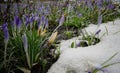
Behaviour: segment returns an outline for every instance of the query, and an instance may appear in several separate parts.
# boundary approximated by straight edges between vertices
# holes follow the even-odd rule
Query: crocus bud
[[[44,26],[45,22],[45,17],[46,16],[42,15],[41,20],[41,24],[43,24]]]
[[[99,26],[102,22],[102,15],[98,16],[98,24]]]
[[[5,23],[2,25],[2,29],[4,33],[4,42],[7,43],[9,39],[9,34],[7,26],[7,23]]]
[[[101,31],[101,29],[100,29],[94,34],[96,35],[100,33]]]
[[[26,53],[28,48],[28,43],[26,34],[24,33],[22,36],[23,45],[25,50]]]
[[[45,26],[45,28],[48,28],[48,19],[46,19]]]
[[[18,16],[15,16],[14,19],[14,25],[15,23],[14,28],[16,24],[16,26],[17,28],[20,33],[20,29],[22,25],[22,22]]]
[[[59,22],[59,26],[61,26],[65,20],[65,14],[63,14]]]
[[[37,35],[40,36],[45,36],[45,35],[47,31],[48,30],[44,29],[42,30],[41,26],[39,29],[38,27]]]
[[[53,43],[55,40],[58,34],[57,30],[56,32],[52,33],[52,34],[49,39],[48,41],[49,45]]]

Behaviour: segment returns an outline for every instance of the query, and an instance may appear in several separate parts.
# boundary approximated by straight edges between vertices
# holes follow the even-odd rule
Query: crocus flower
[[[80,42],[81,43],[80,41],[79,44],[78,42],[76,46],[79,47],[81,46]]]
[[[42,12],[42,8],[41,6],[38,10],[41,12]]]
[[[48,19],[46,19],[45,26],[45,28],[48,28]]]
[[[26,55],[27,61],[29,68],[31,68],[30,61],[30,59],[28,51],[28,43],[26,34],[25,33],[22,35],[22,39],[24,48]]]
[[[100,29],[94,34],[96,35],[100,33],[101,31],[101,29]]]
[[[102,15],[99,15],[98,18],[98,25],[102,23]]]
[[[97,0],[97,3],[98,9],[101,9],[103,4],[103,0]]]
[[[31,16],[29,21],[31,24],[34,20],[34,16]]]
[[[29,21],[30,23],[30,27],[32,30],[34,19],[35,19],[33,13],[32,16],[31,16]]]
[[[81,17],[83,15],[80,13],[79,12],[78,17]]]
[[[55,29],[53,32],[55,32],[59,27],[63,25],[63,23],[65,20],[65,15],[64,13],[59,21],[59,24]]]
[[[55,40],[57,38],[58,32],[57,31],[53,33],[52,34],[49,38],[48,41],[48,45],[51,45]]]
[[[26,34],[24,33],[22,36],[23,45],[25,50],[26,53],[28,48],[28,43]]]
[[[2,28],[2,29],[4,33],[4,42],[7,43],[9,39],[9,34],[7,26],[7,23],[4,23],[1,28]]]
[[[63,14],[59,22],[59,26],[61,26],[65,20],[65,14]]]
[[[26,24],[25,22],[26,28],[28,26],[29,22],[29,16],[26,16]]]
[[[19,17],[17,16],[15,16],[14,19],[15,24],[18,25],[19,25]]]
[[[35,21],[39,20],[39,17],[37,13],[36,16],[34,18]]]
[[[18,16],[15,16],[14,19],[14,28],[16,26],[18,30],[19,32],[22,25],[22,22]]]
[[[107,7],[107,8],[112,10],[113,9],[116,7],[112,4],[109,4]]]
[[[41,24],[41,19],[39,19],[38,22],[38,30]]]
[[[46,16],[42,15],[41,20],[41,24],[43,24],[44,26],[45,22],[45,17]]]

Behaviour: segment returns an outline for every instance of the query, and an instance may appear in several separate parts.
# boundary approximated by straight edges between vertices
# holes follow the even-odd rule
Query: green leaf
[[[112,56],[107,60],[103,63],[101,64],[103,65],[107,63],[115,57],[118,53],[114,53],[116,54],[112,54],[114,55]]]
[[[17,67],[17,68],[25,73],[31,73],[29,69],[22,67]]]
[[[75,43],[73,41],[71,44],[71,48],[74,48],[75,47]]]

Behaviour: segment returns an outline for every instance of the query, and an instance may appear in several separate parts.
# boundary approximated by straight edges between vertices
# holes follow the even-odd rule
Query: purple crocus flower
[[[65,16],[64,13],[59,21],[59,26],[61,26],[65,20]]]
[[[17,16],[15,16],[14,19],[16,25],[19,25],[19,17]]]
[[[2,29],[4,33],[4,39],[5,43],[7,43],[9,39],[9,34],[7,26],[7,23],[4,23],[1,28],[2,28]]]
[[[35,21],[38,21],[39,19],[39,15],[37,13],[36,16],[34,18]]]
[[[62,26],[65,20],[65,14],[62,14],[62,16],[60,20],[59,19],[59,24],[55,29],[53,32],[54,32],[61,26]]]
[[[46,19],[45,26],[45,28],[48,28],[48,19]]]
[[[32,30],[34,20],[34,16],[33,14],[30,18],[29,23],[30,21],[30,27]]]
[[[41,6],[38,10],[41,12],[42,12],[42,8]]]
[[[101,31],[101,29],[100,29],[94,34],[96,35],[100,33]]]
[[[19,31],[22,25],[22,22],[18,16],[15,16],[14,19],[14,23],[18,29]]]
[[[83,15],[80,13],[79,12],[78,17],[81,17]]]
[[[28,43],[26,34],[24,33],[22,36],[23,45],[25,50],[26,53],[28,48]]]
[[[26,18],[26,23],[25,24],[27,28],[29,23],[31,24],[30,27],[35,19],[34,15],[32,13],[32,16],[28,15],[26,15],[25,20]]]
[[[45,22],[45,17],[46,16],[42,15],[41,20],[41,24],[43,24],[44,26]]]
[[[112,10],[113,9],[116,7],[112,4],[109,4],[107,7],[107,8]]]
[[[79,47],[81,46],[81,42],[79,42],[79,44],[78,42],[76,46]]]
[[[39,19],[38,22],[38,29],[40,27],[41,23],[41,19]]]
[[[29,22],[29,16],[26,16],[26,24],[25,22],[26,28],[28,26]]]
[[[99,15],[98,18],[98,25],[102,23],[102,15]]]
[[[34,20],[34,17],[32,15],[32,18],[31,16],[29,21],[31,24]]]
[[[98,9],[101,9],[103,4],[103,0],[97,0],[97,3]]]
[[[33,16],[31,16],[29,21],[31,24],[34,20],[34,14],[31,15]]]

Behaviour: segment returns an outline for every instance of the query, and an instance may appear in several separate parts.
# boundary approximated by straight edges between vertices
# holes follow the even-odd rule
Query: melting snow
[[[99,27],[96,25],[92,24],[88,25],[90,26],[84,29],[89,33],[94,33],[98,30],[101,29],[101,33],[100,31],[99,36],[102,36],[105,32],[105,35],[99,40],[101,40],[98,44],[86,47],[80,47],[74,48],[70,48],[71,43],[74,41],[79,41],[79,38],[82,36],[77,37],[67,40],[63,40],[60,45],[60,48],[61,54],[57,62],[54,64],[52,66],[49,70],[48,73],[67,73],[67,71],[71,71],[68,73],[86,73],[93,70],[97,67],[101,67],[101,64],[104,62],[116,53],[118,53],[114,58],[109,61],[106,65],[108,64],[117,63],[115,62],[120,62],[120,19],[117,19],[117,20],[110,22],[101,24]],[[120,64],[114,64],[116,65],[112,65],[106,68],[103,69],[107,72],[105,73],[119,73],[120,71]],[[104,73],[103,71],[99,71],[98,73]]]

